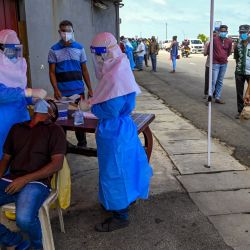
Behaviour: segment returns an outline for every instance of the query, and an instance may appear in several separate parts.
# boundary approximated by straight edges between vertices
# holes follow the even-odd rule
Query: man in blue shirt
[[[59,100],[63,96],[68,97],[76,94],[80,95],[80,99],[84,99],[84,82],[87,86],[88,90],[88,97],[92,97],[93,94],[88,71],[86,64],[87,60],[85,51],[82,45],[78,43],[74,40],[74,36],[73,25],[70,21],[64,19],[59,25],[59,33],[61,40],[57,43],[51,47],[48,57],[49,69],[50,80],[54,91],[54,97]],[[85,133],[81,132],[76,132],[76,136],[78,141],[78,146],[84,147],[87,143]]]

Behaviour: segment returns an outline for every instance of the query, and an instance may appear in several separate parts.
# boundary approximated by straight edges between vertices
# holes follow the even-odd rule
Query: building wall
[[[90,73],[92,82],[95,82],[95,80],[91,56],[89,49],[91,41],[98,32],[108,31],[116,35],[116,17],[114,4],[110,2],[104,1],[109,7],[107,10],[103,10],[93,7],[92,6],[92,0],[21,0],[25,2],[25,12],[29,50],[29,56],[30,62],[32,87],[42,87],[52,94],[52,90],[49,79],[47,57],[50,47],[59,40],[58,25],[62,20],[67,19],[73,23],[74,27],[76,41],[77,41],[84,45],[88,59],[87,65]]]

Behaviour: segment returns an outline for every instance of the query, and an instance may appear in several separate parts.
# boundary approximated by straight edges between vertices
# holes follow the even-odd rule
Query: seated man
[[[65,134],[62,128],[53,123],[56,119],[58,113],[54,102],[41,100],[36,103],[32,120],[22,123],[15,124],[11,129],[4,144],[3,156],[0,162],[0,206],[14,202],[16,203],[16,221],[17,225],[22,231],[27,233],[30,241],[22,241],[21,234],[12,232],[0,223],[0,245],[8,246],[15,246],[15,249],[28,249],[30,246],[33,249],[42,249],[42,235],[40,222],[38,216],[38,212],[43,203],[50,194],[50,181],[53,174],[61,169],[63,164],[64,156],[66,152],[66,143]],[[9,166],[9,170],[5,176],[4,174]]]

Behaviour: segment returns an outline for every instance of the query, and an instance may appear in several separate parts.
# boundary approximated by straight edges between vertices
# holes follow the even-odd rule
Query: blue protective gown
[[[125,52],[129,60],[131,69],[134,70],[135,66],[136,66],[133,58],[133,47],[131,47],[127,45],[125,47]]]
[[[24,121],[29,120],[29,114],[27,110],[27,104],[31,104],[32,102],[31,98],[25,98],[24,91],[23,89],[19,88],[9,88],[5,86],[6,85],[0,83],[0,160],[2,157],[2,152],[4,143],[10,129],[15,123],[23,122]]]
[[[99,168],[99,199],[103,206],[108,210],[120,210],[126,208],[134,201],[138,198],[146,199],[148,196],[150,183],[150,179],[152,175],[152,169],[149,165],[145,151],[141,144],[137,131],[137,128],[130,115],[135,106],[135,92],[127,95],[115,98],[92,106],[92,113],[96,115],[99,119],[96,136],[97,147]]]

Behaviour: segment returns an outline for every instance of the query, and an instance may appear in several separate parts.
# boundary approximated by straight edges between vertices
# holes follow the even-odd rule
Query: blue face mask
[[[244,33],[240,34],[240,39],[243,40],[243,41],[248,39],[248,34],[247,33]]]
[[[219,35],[221,38],[226,38],[228,33],[229,32],[220,32]]]

